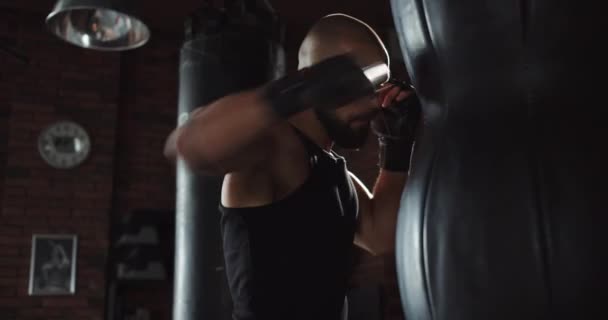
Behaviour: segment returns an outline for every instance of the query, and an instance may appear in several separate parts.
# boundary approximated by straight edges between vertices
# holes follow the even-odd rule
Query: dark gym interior
[[[44,23],[55,1],[8,0],[0,2],[0,227],[0,318],[5,319],[134,319],[135,314],[149,313],[151,319],[171,319],[173,279],[169,276],[156,280],[120,281],[111,270],[116,236],[122,221],[129,216],[150,216],[150,221],[160,221],[162,235],[160,243],[162,262],[173,263],[173,228],[175,205],[175,171],[162,156],[164,140],[177,121],[179,51],[185,36],[185,19],[202,5],[202,1],[182,0],[175,2],[143,1],[142,15],[150,27],[152,36],[146,45],[135,50],[120,52],[102,52],[82,49],[64,42],[49,32]],[[394,37],[388,1],[361,1],[319,1],[300,3],[289,1],[271,1],[285,24],[285,47],[289,70],[295,70],[299,43],[312,22],[324,15],[335,12],[351,14],[365,20],[384,36]],[[76,294],[65,296],[32,296],[28,294],[32,240],[32,234],[69,234],[78,236]],[[352,301],[366,300],[367,307],[351,303],[352,319],[403,319],[397,291],[392,256],[372,256],[360,250],[360,254],[351,282]],[[62,119],[74,121],[86,129],[91,139],[91,155],[82,165],[68,170],[58,170],[45,163],[38,151],[38,138],[45,128]],[[343,151],[354,171],[368,184],[372,183],[377,170],[376,139],[369,139],[369,144],[361,151]],[[390,43],[392,49],[397,49],[397,43]]]
[[[0,0],[0,320],[246,320],[305,319],[310,309],[341,311],[341,320],[507,320],[603,319],[606,286],[605,209],[607,171],[605,105],[606,50],[602,48],[607,22],[597,0],[448,1],[444,0],[176,0]],[[253,115],[284,121],[280,101],[337,103],[326,88],[340,88],[342,93],[378,95],[381,90],[363,67],[334,60],[344,74],[307,73],[298,69],[300,45],[316,21],[335,12],[364,20],[386,45],[392,76],[381,84],[413,93],[423,110],[417,132],[369,134],[361,148],[332,148],[369,190],[374,190],[389,161],[386,141],[415,137],[414,149],[398,152],[407,186],[398,192],[393,252],[374,255],[354,245],[343,305],[342,295],[321,306],[302,300],[276,308],[290,313],[261,319],[236,315],[222,252],[226,245],[218,209],[223,179],[193,172],[181,161],[172,165],[165,152],[173,131],[185,125],[175,145],[181,156],[188,155],[186,137],[196,120],[213,118],[214,111],[196,113],[194,108],[213,104],[228,94],[266,82],[271,84],[259,104],[273,111]],[[269,294],[287,301],[307,285],[303,274],[289,275],[301,287],[271,284],[290,289]],[[348,211],[342,204],[357,203],[355,211],[363,213],[360,190],[349,203],[336,186],[340,213]],[[81,8],[94,8],[96,22],[78,20]],[[320,274],[336,266],[308,260],[306,264]],[[251,304],[259,315],[273,315],[256,296]],[[346,189],[354,193],[353,179],[347,178]],[[123,12],[139,19],[124,23]],[[316,121],[330,133],[319,112]],[[92,34],[78,34],[77,23]],[[314,256],[320,245],[300,257]],[[286,86],[295,79],[306,85]],[[299,218],[287,221],[297,229]],[[327,320],[339,319],[336,311]],[[285,262],[279,251],[276,260]],[[60,13],[75,10],[72,16]]]

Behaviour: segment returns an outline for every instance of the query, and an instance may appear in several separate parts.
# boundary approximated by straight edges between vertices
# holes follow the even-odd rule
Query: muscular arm
[[[164,154],[170,160],[174,161],[178,153],[193,170],[209,174],[224,174],[233,170],[257,163],[267,155],[272,147],[271,140],[263,139],[271,134],[270,129],[280,121],[261,96],[261,89],[256,89],[226,96],[206,106],[195,109],[191,114],[187,122],[173,131],[168,138],[165,145]]]
[[[174,160],[176,154],[180,155],[189,167],[200,172],[212,174],[223,174],[262,162],[273,150],[272,143],[267,143],[266,136],[273,136],[270,132],[272,127],[292,115],[310,108],[337,108],[357,99],[374,94],[374,87],[364,72],[348,54],[329,58],[293,74],[271,82],[260,88],[229,95],[193,112],[187,122],[170,135],[165,148],[165,155]]]
[[[372,124],[375,132],[379,137],[379,163],[380,171],[373,189],[373,194],[369,193],[364,185],[351,174],[356,184],[360,205],[358,230],[355,239],[355,243],[374,254],[382,254],[394,251],[397,216],[409,169],[410,158],[417,125],[420,120],[418,98],[411,99],[412,91],[399,86],[387,88],[380,96],[384,110],[381,117],[377,117]]]
[[[370,193],[362,182],[351,173],[351,177],[354,183],[358,194],[360,210],[358,228],[355,237],[355,244],[373,254],[384,254],[394,251],[397,215],[400,205],[401,196],[406,182],[407,172],[395,172],[381,169],[373,189],[373,193]]]

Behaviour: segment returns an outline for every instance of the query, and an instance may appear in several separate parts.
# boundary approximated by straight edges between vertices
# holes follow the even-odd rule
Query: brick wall
[[[181,37],[155,33],[149,44],[142,48],[122,54],[83,50],[64,43],[50,35],[44,28],[42,15],[2,9],[0,13],[0,37],[30,58],[30,65],[25,65],[8,55],[0,53],[0,312],[2,319],[102,319],[104,315],[105,293],[105,265],[108,252],[108,235],[111,213],[118,217],[135,209],[174,209],[174,169],[163,160],[161,152],[165,137],[172,129],[176,121],[178,55]],[[29,297],[27,292],[31,239],[32,233],[76,233],[79,237],[77,294],[69,297]],[[67,171],[53,169],[46,165],[38,155],[36,141],[40,130],[54,120],[71,119],[83,125],[90,132],[93,147],[91,156],[83,166]],[[352,283],[353,287],[381,286],[385,302],[385,319],[402,319],[394,278],[393,257],[372,257],[360,251],[359,261]],[[132,288],[125,291],[129,305],[149,308],[158,319],[170,319],[171,301],[171,284],[165,283],[152,288]],[[377,172],[375,139],[371,136],[368,145],[358,152],[339,151],[347,157],[352,170],[371,188]]]
[[[141,50],[124,54],[124,64],[122,98],[117,152],[118,159],[117,206],[121,212],[128,212],[134,209],[153,208],[169,209],[174,207],[175,185],[174,168],[167,162],[162,153],[165,140],[176,124],[178,74],[180,41],[168,37],[164,38],[156,32],[154,38]]]
[[[16,59],[8,54],[0,52],[0,67],[2,71],[0,74],[0,168],[4,168],[6,164],[8,139],[8,122],[10,114],[10,101],[12,100],[13,92],[15,87],[12,79],[16,77],[21,63]],[[0,171],[0,208],[2,205],[2,198],[4,186],[4,172]],[[11,45],[16,42],[14,38],[0,34],[0,41]]]
[[[177,95],[180,37],[164,36],[157,31],[151,40],[143,49],[125,53],[123,57],[123,72],[119,118],[116,157],[116,188],[115,193],[116,207],[118,214],[126,214],[139,209],[167,210],[169,214],[175,207],[175,170],[165,159],[162,152],[166,138],[176,125],[177,119]],[[127,308],[145,308],[151,311],[156,319],[171,319],[172,291],[172,279],[166,281],[144,286],[123,286],[122,290]]]
[[[0,146],[4,145],[4,162],[0,170],[3,176],[0,221],[0,313],[4,319],[102,319],[104,304],[104,264],[107,246],[108,213],[111,206],[111,200],[118,87],[117,82],[120,60],[117,54],[102,55],[68,46],[48,35],[43,25],[44,17],[16,11],[3,10],[0,18],[3,37],[10,38],[17,49],[30,58],[30,65],[11,68],[11,76],[2,75],[3,96],[0,102],[3,115]],[[27,294],[31,238],[33,233],[67,233],[79,235],[77,295],[65,297],[31,297]],[[72,170],[57,170],[46,165],[38,154],[36,142],[40,131],[55,120],[74,120],[89,130],[94,146],[91,156],[83,165]],[[3,57],[3,62],[10,66],[16,64]]]

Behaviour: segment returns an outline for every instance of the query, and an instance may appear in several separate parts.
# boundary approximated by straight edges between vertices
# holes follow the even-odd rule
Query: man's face
[[[380,110],[380,106],[377,96],[373,95],[365,98],[360,99],[349,104],[336,109],[326,110],[321,110],[315,109],[317,117],[327,132],[330,138],[334,141],[337,146],[347,149],[355,149],[363,146],[367,138],[371,125],[371,120],[377,115]],[[387,60],[383,53],[376,46],[365,43],[342,41],[329,45],[326,43],[318,42],[313,38],[305,42],[300,50],[299,57],[299,68],[306,67],[323,60],[336,55],[349,53],[352,54],[358,64],[363,68],[377,62]]]
[[[370,123],[380,110],[376,96],[361,99],[337,109],[327,110],[316,110],[317,117],[326,130],[330,138],[334,141],[337,146],[347,149],[354,149],[362,147],[366,140],[370,129]]]

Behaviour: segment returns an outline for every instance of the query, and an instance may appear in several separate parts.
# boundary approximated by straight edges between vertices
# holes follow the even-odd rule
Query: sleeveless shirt
[[[328,152],[319,147],[302,133],[294,128],[305,147],[310,161],[310,172],[304,183],[286,197],[267,205],[239,208],[229,208],[220,204],[224,256],[228,281],[233,302],[233,320],[254,320],[340,319],[354,252],[353,242],[358,211],[358,200],[354,185],[348,174],[345,159],[332,151]]]

